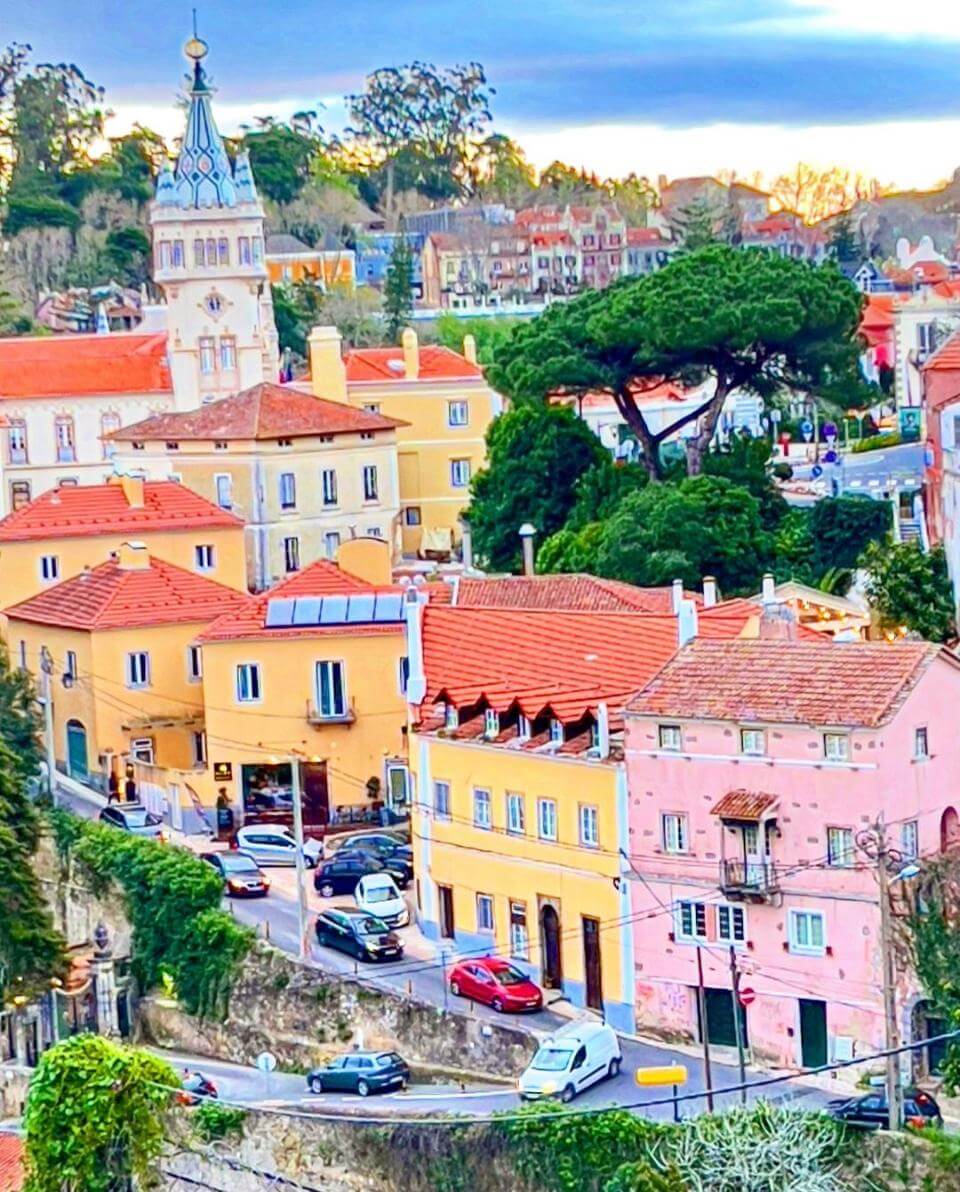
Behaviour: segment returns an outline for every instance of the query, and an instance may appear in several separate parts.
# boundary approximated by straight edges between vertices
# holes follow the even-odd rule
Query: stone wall
[[[62,863],[57,853],[53,839],[44,835],[33,859],[33,865],[46,898],[52,910],[56,927],[64,936],[69,947],[81,946],[92,941],[94,929],[100,922],[106,926],[110,934],[114,956],[120,958],[130,955],[131,931],[120,892],[113,890],[100,894],[94,893],[72,862]]]

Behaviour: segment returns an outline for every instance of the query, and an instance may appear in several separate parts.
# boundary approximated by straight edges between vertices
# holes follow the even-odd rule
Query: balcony
[[[742,860],[721,860],[720,865],[719,885],[724,896],[731,899],[747,899],[755,901],[767,901],[779,893],[778,878],[774,864],[768,861],[754,860],[746,861]]]
[[[339,713],[325,713],[312,701],[308,701],[306,708],[306,720],[312,725],[318,727],[326,725],[352,725],[356,719],[355,707],[352,702]]]

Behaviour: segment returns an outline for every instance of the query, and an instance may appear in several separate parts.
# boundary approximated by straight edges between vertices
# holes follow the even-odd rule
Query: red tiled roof
[[[24,1185],[25,1179],[23,1160],[23,1144],[21,1138],[12,1133],[0,1132],[0,1192],[20,1192]]]
[[[362,410],[343,403],[304,394],[296,389],[269,383],[261,383],[235,395],[184,413],[159,414],[113,433],[107,438],[124,441],[167,440],[258,440],[392,430],[407,423]]]
[[[347,353],[345,360],[347,383],[361,382],[405,381],[402,348],[385,348],[355,349]],[[419,345],[419,380],[426,381],[467,378],[479,378],[483,375],[480,367],[468,361],[464,356],[444,346],[430,345]],[[399,362],[399,367],[391,367],[390,361]]]
[[[863,308],[861,319],[861,328],[891,328],[895,322],[894,309],[896,301],[896,296],[892,294],[874,294],[869,296]]]
[[[777,796],[762,792],[751,792],[744,789],[729,791],[711,808],[710,814],[724,819],[743,820],[759,820],[762,814],[777,802]]]
[[[171,481],[144,482],[144,504],[140,507],[130,507],[120,483],[70,486],[49,491],[0,520],[0,543],[105,534],[135,534],[150,531],[171,531],[243,526],[241,520],[182,485]]]
[[[442,232],[433,232],[428,238],[439,251],[456,251],[462,249],[462,243],[459,237],[452,233]]]
[[[922,367],[924,371],[930,370],[935,371],[952,371],[960,369],[960,332],[954,332],[927,360]]]
[[[456,602],[457,607],[536,609],[575,611],[670,613],[672,609],[672,591],[670,587],[642,588],[623,582],[598,578],[588,574],[559,574],[538,576],[513,576],[483,579],[462,577],[457,584]],[[701,603],[701,597],[685,592],[686,597]]]
[[[818,642],[769,640],[732,642],[697,640],[685,648],[630,701],[627,711],[645,715],[667,715],[690,719],[733,720],[768,723],[878,727],[891,719],[941,648],[929,643],[833,643],[825,647]]]
[[[562,217],[562,213],[554,208],[527,208],[516,213],[515,224],[522,227],[544,223],[558,223]]]
[[[161,332],[151,334],[119,333],[104,335],[73,335],[8,338],[0,339],[0,398],[51,397],[133,393],[171,393],[172,387],[167,361],[167,335]]]
[[[897,285],[909,287],[918,282],[925,284],[934,284],[948,281],[950,277],[950,268],[942,262],[936,261],[920,261],[907,268],[892,267],[885,270],[886,275]]]
[[[628,228],[626,233],[628,245],[639,246],[659,245],[668,243],[659,230],[655,228],[641,227],[643,228]]]
[[[113,559],[3,610],[9,618],[41,624],[92,631],[211,621],[229,609],[239,609],[249,600],[247,596],[214,581],[150,556],[149,567],[122,567]]]
[[[532,233],[531,242],[535,247],[557,245],[573,245],[573,240],[569,233],[562,231],[545,231]]]

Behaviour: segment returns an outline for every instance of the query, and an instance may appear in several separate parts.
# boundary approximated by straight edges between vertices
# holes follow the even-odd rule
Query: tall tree
[[[772,194],[779,207],[800,216],[809,225],[849,209],[858,200],[878,198],[885,191],[876,179],[837,166],[821,169],[799,161],[792,171],[776,178],[771,187]]]
[[[401,233],[394,242],[384,282],[384,311],[387,335],[391,342],[397,342],[402,330],[410,320],[413,310],[413,253],[406,235]]]
[[[830,232],[829,245],[833,257],[839,264],[851,264],[856,262],[861,256],[850,213],[845,211],[838,215],[834,222]]]
[[[542,400],[551,393],[582,394],[600,391],[610,394],[644,450],[644,463],[653,479],[663,478],[660,444],[694,422],[696,430],[686,441],[688,473],[699,473],[726,399],[736,391],[751,391],[765,397],[784,390],[814,392],[846,405],[868,405],[870,398],[859,373],[858,326],[862,295],[831,266],[817,267],[762,251],[714,245],[679,257],[651,276],[623,281],[603,292],[588,291],[563,304],[555,304],[535,320],[518,328],[497,353],[488,375],[495,387],[515,400]],[[643,393],[667,381],[685,385],[712,381],[710,395],[661,429],[652,430],[643,411]]]
[[[670,216],[670,223],[675,237],[685,252],[692,252],[712,244],[732,242],[739,229],[739,218],[737,210],[732,203],[720,201],[708,195],[696,195],[687,204],[676,209]]]
[[[520,146],[508,136],[496,133],[489,135],[480,146],[470,165],[472,180],[472,190],[487,202],[501,202],[513,207],[523,206],[528,200],[536,186],[536,173]]]
[[[258,188],[265,196],[283,207],[297,198],[310,178],[313,163],[321,148],[318,132],[311,125],[295,127],[263,118],[256,129],[245,131],[241,145],[248,153]]]
[[[875,543],[869,546],[862,557],[861,564],[868,572],[866,589],[869,601],[877,613],[883,628],[893,630],[903,627],[931,641],[946,642],[956,636],[955,597],[948,572],[944,550],[939,546],[925,554],[916,542],[897,544]]]

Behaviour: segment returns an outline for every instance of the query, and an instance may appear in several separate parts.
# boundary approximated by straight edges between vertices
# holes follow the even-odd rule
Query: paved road
[[[847,453],[841,456],[841,465],[821,463],[823,473],[821,478],[827,482],[827,491],[830,491],[830,478],[836,478],[841,492],[870,494],[889,490],[894,483],[903,488],[918,487],[922,480],[924,471],[924,444],[912,443],[859,454]],[[794,468],[794,479],[809,481],[812,464],[796,464]]]

